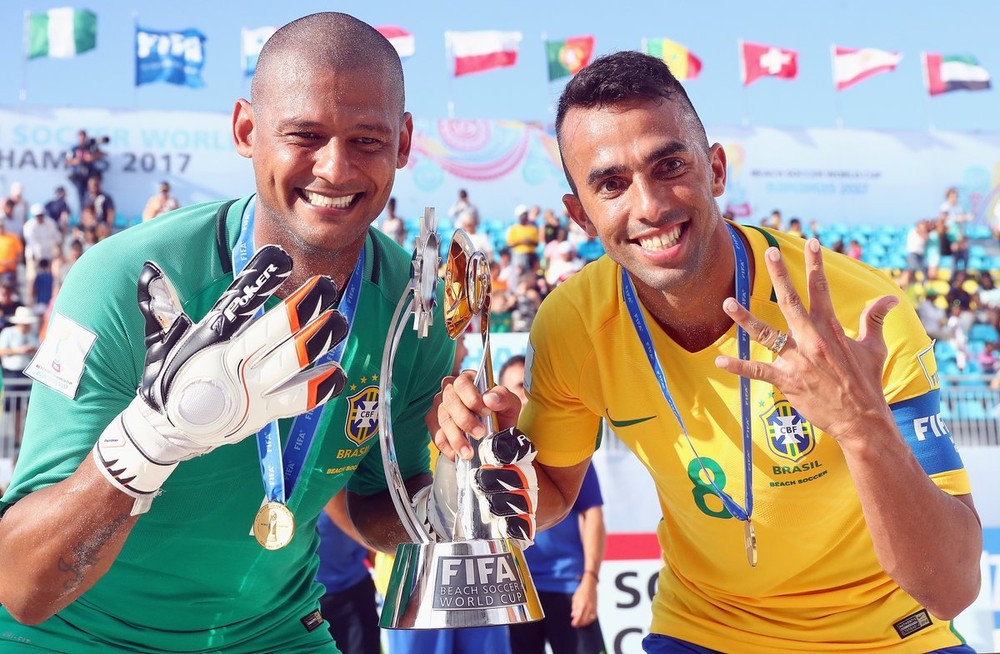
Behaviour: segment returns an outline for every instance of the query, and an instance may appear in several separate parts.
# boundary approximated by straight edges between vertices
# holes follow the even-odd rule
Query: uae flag
[[[387,25],[374,28],[379,32],[392,44],[401,59],[412,56],[415,52],[415,40],[412,34],[397,26],[391,25]]]
[[[649,39],[643,38],[642,43],[642,50],[647,54],[662,60],[666,63],[673,74],[679,81],[692,80],[697,78],[702,67],[701,61],[684,46],[666,38],[657,38]]]
[[[595,45],[595,37],[591,35],[585,35],[554,41],[546,41],[546,51],[550,81],[574,75],[591,61]]]
[[[855,49],[833,46],[833,72],[836,89],[841,90],[879,73],[893,71],[902,58],[902,54],[871,48]]]
[[[79,10],[68,7],[52,9],[41,13],[30,13],[27,19],[27,58],[43,57],[71,58],[96,47],[96,14],[88,10]]]
[[[518,48],[523,35],[519,32],[488,31],[458,32],[449,31],[445,32],[446,49],[454,58],[453,75],[458,76],[482,72],[498,68],[515,66],[517,60]]]
[[[923,53],[925,82],[929,93],[932,96],[958,90],[986,90],[991,88],[990,77],[988,71],[980,65],[977,59],[969,55],[943,55],[935,53]]]
[[[741,81],[743,85],[747,86],[761,78],[770,76],[786,79],[795,79],[797,75],[797,51],[768,45],[740,41],[739,46],[740,53]]]

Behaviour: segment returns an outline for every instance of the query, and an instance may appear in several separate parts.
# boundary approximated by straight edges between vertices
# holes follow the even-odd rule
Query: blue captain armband
[[[929,475],[964,469],[963,464],[955,446],[951,434],[941,416],[939,401],[939,390],[933,390],[921,396],[889,405],[898,428],[924,470]]]

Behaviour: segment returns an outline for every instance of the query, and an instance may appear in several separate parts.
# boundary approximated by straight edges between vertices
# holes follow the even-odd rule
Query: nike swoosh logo
[[[631,426],[645,422],[654,419],[656,415],[635,419],[617,421],[610,417],[607,408],[606,411],[606,417],[613,427],[620,428]]]

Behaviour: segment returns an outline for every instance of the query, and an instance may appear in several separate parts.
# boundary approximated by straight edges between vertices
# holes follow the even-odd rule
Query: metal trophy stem
[[[430,629],[506,625],[535,621],[545,617],[519,545],[514,540],[490,538],[490,531],[471,486],[472,477],[479,465],[478,453],[472,462],[458,460],[456,470],[458,481],[458,517],[453,541],[433,542],[419,523],[412,508],[399,471],[391,433],[390,402],[392,364],[406,318],[399,320],[403,312],[415,312],[419,338],[426,334],[434,304],[434,285],[439,261],[432,209],[426,210],[414,256],[414,277],[396,310],[382,363],[379,410],[381,448],[388,484],[396,509],[412,541],[398,546],[379,626],[391,629]],[[491,279],[486,255],[474,248],[467,234],[459,229],[452,238],[445,276],[445,324],[451,339],[461,337],[473,319],[483,339],[483,354],[476,376],[476,386],[483,392],[494,385],[488,326]],[[492,416],[483,419],[489,433],[495,431],[496,419]]]

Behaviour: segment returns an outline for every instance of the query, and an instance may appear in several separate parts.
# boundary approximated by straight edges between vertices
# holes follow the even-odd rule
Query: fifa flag
[[[522,39],[521,32],[485,31],[459,32],[445,31],[446,50],[454,57],[453,75],[457,77],[463,75],[482,72],[503,67],[511,67],[516,64],[519,45]]]
[[[241,36],[241,61],[244,74],[249,77],[255,73],[257,63],[261,50],[266,42],[277,29],[272,26],[266,26],[253,29],[243,28]]]
[[[902,59],[902,54],[872,48],[852,49],[834,45],[832,54],[833,60],[833,71],[835,87],[839,91],[879,73],[893,71]]]
[[[925,82],[928,92],[932,96],[958,90],[987,90],[991,88],[990,76],[987,70],[981,66],[976,58],[969,55],[943,55],[935,53],[923,53],[924,72]]]
[[[647,54],[662,60],[666,63],[673,74],[679,81],[692,80],[697,78],[702,67],[701,61],[682,45],[666,38],[645,39],[645,37],[642,41],[642,50]]]
[[[415,51],[415,40],[413,35],[400,27],[392,25],[376,26],[375,29],[385,37],[395,49],[401,60],[414,55]]]
[[[761,78],[770,76],[786,79],[795,79],[797,75],[797,52],[792,50],[768,45],[739,41],[741,79],[742,85],[747,86]]]
[[[200,31],[192,29],[177,31],[162,31],[137,27],[135,45],[136,73],[136,86],[156,82],[163,82],[199,88],[205,85],[201,75],[204,64],[204,45],[206,38]]]
[[[96,14],[88,10],[78,10],[70,7],[53,9],[40,13],[32,13],[28,15],[26,29],[27,33],[26,44],[28,58],[48,57],[59,58],[71,58],[96,47]]]
[[[575,75],[579,70],[588,65],[593,55],[595,44],[595,37],[591,35],[572,37],[562,40],[546,41],[546,53],[548,65],[549,81]]]

